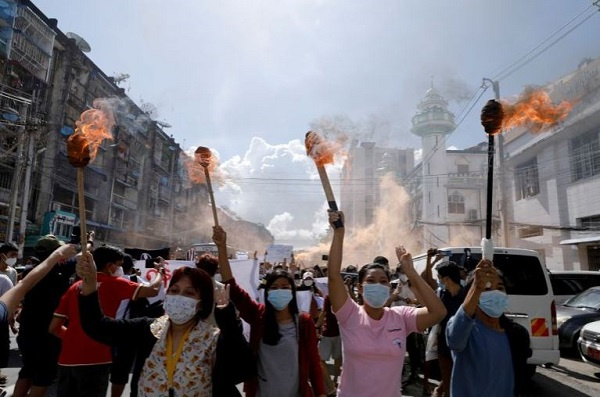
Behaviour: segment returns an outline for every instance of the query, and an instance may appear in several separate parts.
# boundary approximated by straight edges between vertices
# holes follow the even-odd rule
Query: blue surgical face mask
[[[385,304],[390,295],[390,286],[377,283],[372,284],[363,284],[363,291],[362,295],[365,302],[370,306],[374,308],[382,308]]]
[[[462,287],[466,287],[467,283],[467,281],[462,279],[460,280],[460,284]]]
[[[506,293],[502,291],[496,290],[486,291],[482,292],[479,301],[479,308],[488,316],[493,318],[497,318],[501,316],[506,310],[508,306],[508,297]]]
[[[439,279],[437,280],[438,288],[441,290],[445,290],[446,288],[446,287],[445,283],[441,281]]]
[[[292,289],[274,289],[268,291],[268,298],[267,298],[269,302],[275,309],[279,311],[285,309],[288,305],[292,299]]]

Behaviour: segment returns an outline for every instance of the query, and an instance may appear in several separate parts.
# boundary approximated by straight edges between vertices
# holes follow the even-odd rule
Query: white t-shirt
[[[1,296],[9,290],[15,286],[8,276],[4,274],[0,274],[0,296]]]

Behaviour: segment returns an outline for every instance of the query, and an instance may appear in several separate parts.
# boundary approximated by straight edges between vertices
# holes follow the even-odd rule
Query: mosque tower
[[[417,107],[417,112],[412,119],[412,133],[421,137],[422,157],[422,199],[421,220],[423,227],[423,240],[424,248],[445,246],[450,243],[447,223],[448,215],[448,194],[447,190],[448,176],[448,168],[446,152],[446,137],[455,130],[456,126],[453,113],[448,110],[448,103],[433,86],[433,81],[431,87]]]

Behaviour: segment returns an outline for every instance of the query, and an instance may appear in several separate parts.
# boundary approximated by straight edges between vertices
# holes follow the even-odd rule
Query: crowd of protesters
[[[401,396],[402,388],[423,378],[423,394],[438,396],[517,396],[523,389],[526,360],[530,355],[528,331],[503,316],[508,304],[502,275],[488,260],[482,260],[470,274],[435,249],[428,250],[425,270],[419,274],[414,267],[411,254],[400,244],[396,249],[397,266],[381,255],[365,265],[342,269],[344,244],[343,212],[327,212],[333,230],[327,268],[299,269],[294,262],[279,264],[261,263],[261,294],[244,290],[234,276],[227,252],[227,233],[220,225],[213,228],[213,239],[218,249],[218,258],[205,254],[195,258],[196,266],[174,269],[163,301],[153,304],[147,299],[156,296],[163,281],[164,260],[155,260],[156,278],[144,281],[134,267],[132,258],[116,247],[94,246],[92,235],[86,243],[86,253],[77,253],[77,245],[65,244],[51,234],[39,239],[23,273],[18,275],[14,268],[18,250],[11,242],[0,245],[0,367],[6,367],[9,354],[9,330],[15,331],[23,363],[13,396],[44,396],[49,386],[56,382],[58,396],[106,396],[110,386],[110,396],[121,397],[128,382],[133,396],[242,396],[237,386],[243,382],[243,393],[249,397],[372,397]],[[310,295],[310,304],[300,306],[298,294]],[[244,337],[242,320],[249,325],[249,338]],[[439,385],[432,391],[429,379],[439,378]],[[0,383],[6,383],[6,376],[0,373]],[[403,367],[408,354],[407,369]]]

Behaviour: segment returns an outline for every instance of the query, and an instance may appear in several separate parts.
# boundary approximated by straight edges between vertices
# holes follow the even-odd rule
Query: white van
[[[530,345],[533,353],[528,362],[531,366],[531,375],[535,370],[535,365],[558,364],[560,358],[558,332],[556,320],[556,306],[548,272],[539,255],[536,251],[512,248],[495,248],[493,261],[495,266],[503,272],[506,290],[509,297],[509,308],[506,316],[525,327],[530,333]],[[469,271],[473,270],[481,258],[481,247],[446,247],[439,249],[452,261],[463,266]],[[416,270],[420,273],[426,268],[426,254],[415,256],[414,261]],[[433,271],[434,279],[438,278],[434,266]]]

